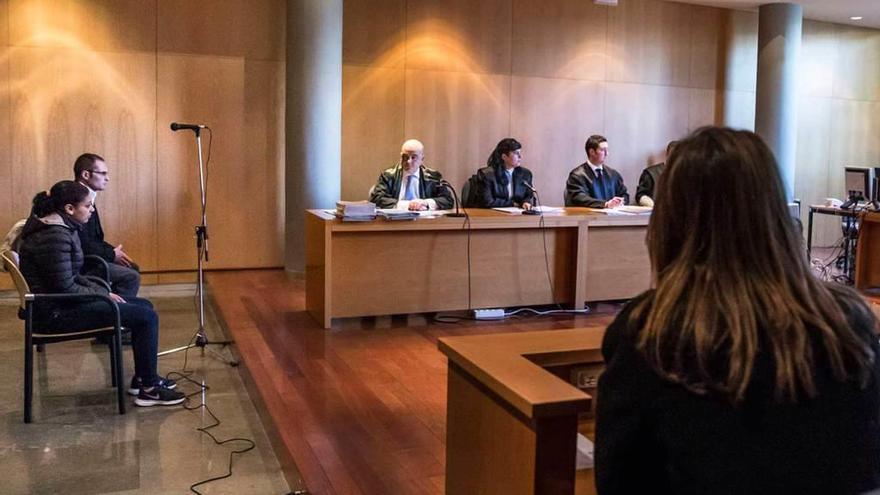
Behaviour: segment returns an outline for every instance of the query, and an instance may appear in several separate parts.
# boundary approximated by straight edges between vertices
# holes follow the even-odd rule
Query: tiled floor
[[[15,316],[17,300],[0,300],[0,377],[0,450],[0,494],[173,494],[189,493],[189,485],[226,472],[229,452],[246,445],[238,441],[219,447],[195,428],[212,423],[209,415],[200,410],[188,411],[180,407],[136,408],[130,398],[126,415],[117,414],[114,389],[110,386],[109,355],[105,347],[82,341],[49,345],[35,362],[34,422],[26,426],[22,421],[23,342],[21,321]],[[197,350],[189,350],[188,367],[196,380],[207,382],[206,403],[223,423],[212,431],[218,438],[243,437],[254,439],[257,448],[235,458],[232,477],[197,488],[204,494],[288,494],[290,490],[237,370]],[[161,289],[150,287],[145,291],[157,307],[161,322],[160,350],[187,344],[198,324],[191,287],[179,286]],[[183,352],[160,358],[159,370],[162,374],[181,369],[184,358]],[[206,314],[209,337],[218,340],[223,338],[210,307]],[[133,366],[130,353],[126,351],[124,377],[130,381]],[[183,384],[184,392],[197,392],[199,387]],[[199,405],[197,395],[190,406]]]

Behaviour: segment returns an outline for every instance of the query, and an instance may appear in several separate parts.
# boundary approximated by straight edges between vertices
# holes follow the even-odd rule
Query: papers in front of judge
[[[338,201],[336,204],[336,216],[344,221],[371,221],[375,219],[376,215],[376,205],[368,201]]]

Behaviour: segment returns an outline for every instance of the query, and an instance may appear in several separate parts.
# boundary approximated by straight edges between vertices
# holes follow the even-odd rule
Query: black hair
[[[507,154],[522,148],[522,144],[513,138],[503,138],[497,145],[487,160],[487,165],[493,168],[497,179],[503,185],[507,185],[507,175],[504,171],[504,163],[502,155]]]
[[[83,171],[92,171],[96,162],[99,161],[106,161],[100,156],[93,153],[84,153],[75,160],[74,167],[74,180],[80,179]]]
[[[90,192],[86,186],[77,182],[65,180],[57,183],[48,191],[42,191],[33,197],[33,213],[38,217],[43,217],[53,213],[64,213],[64,207],[68,204],[75,205],[81,203],[89,196]]]
[[[608,141],[603,135],[594,134],[587,139],[585,143],[585,151],[588,155],[589,150],[594,149],[592,150],[597,150],[600,144]]]

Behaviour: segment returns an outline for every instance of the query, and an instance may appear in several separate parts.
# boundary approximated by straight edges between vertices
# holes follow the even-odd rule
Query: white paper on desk
[[[593,442],[583,435],[579,433],[577,435],[576,458],[576,470],[589,469],[594,467],[594,446]]]
[[[420,210],[414,212],[418,214],[420,218],[434,218],[446,215],[454,210]],[[411,212],[407,209],[387,208],[389,209],[382,209],[376,211],[386,211],[392,213],[409,213]],[[326,210],[329,212],[332,210]]]
[[[493,210],[516,215],[521,214],[524,210],[520,208],[516,207],[494,207]]]
[[[611,216],[631,216],[636,214],[627,212],[614,208],[589,208],[590,211],[597,213],[605,214]]]
[[[556,207],[541,205],[539,206],[532,206],[532,210],[542,213],[551,213],[560,212],[564,209],[560,207]]]
[[[652,212],[653,208],[647,206],[627,205],[624,205],[614,208],[614,210],[628,213],[637,214],[648,214]]]
[[[325,210],[320,210],[331,215],[335,216],[337,210],[335,209],[323,209]]]

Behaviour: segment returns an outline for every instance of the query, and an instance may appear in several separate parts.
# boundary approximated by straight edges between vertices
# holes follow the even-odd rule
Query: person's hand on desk
[[[611,199],[605,202],[605,208],[615,208],[623,205],[625,200],[621,197],[614,197]]]
[[[419,199],[413,199],[415,200],[410,200],[408,206],[408,210],[413,211],[421,211],[430,209],[426,201]]]
[[[532,205],[530,203],[526,202],[525,202],[521,204],[521,208],[526,211],[528,211],[532,209]]]

